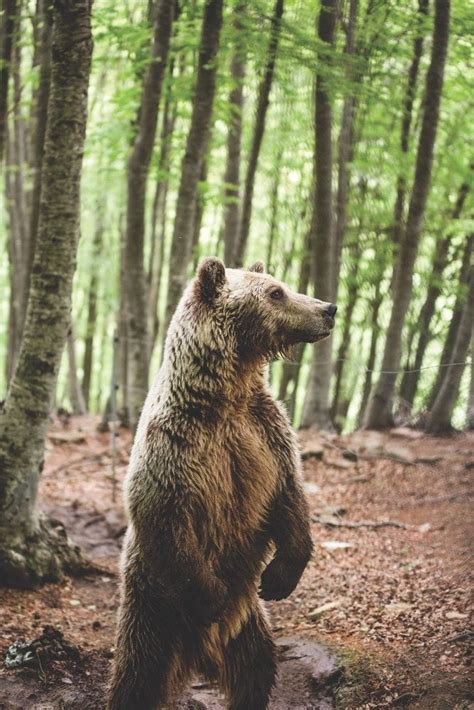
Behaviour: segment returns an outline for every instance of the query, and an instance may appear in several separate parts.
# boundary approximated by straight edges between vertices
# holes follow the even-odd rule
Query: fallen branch
[[[47,473],[51,476],[63,470],[74,468],[88,461],[100,463],[99,461],[103,456],[111,458],[110,446],[108,446],[104,449],[92,454],[90,453],[71,459],[65,461],[53,469],[49,470]]]
[[[453,500],[472,497],[474,495],[474,491],[470,490],[465,491],[456,493],[442,496],[419,499],[412,500],[402,503],[398,504],[398,507],[404,507],[420,505],[429,505],[444,502],[448,502]]]
[[[313,516],[313,521],[328,527],[340,527],[356,529],[359,528],[369,528],[376,529],[386,527],[394,527],[402,529],[413,529],[414,526],[405,524],[397,521],[386,520],[380,521],[343,521],[331,516]]]

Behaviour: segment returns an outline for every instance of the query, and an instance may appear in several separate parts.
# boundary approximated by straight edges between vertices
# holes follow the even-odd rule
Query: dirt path
[[[453,439],[412,438],[414,433],[403,432],[380,435],[368,432],[342,438],[321,439],[307,433],[302,442],[305,458],[305,482],[313,516],[315,555],[297,591],[289,600],[269,605],[274,628],[281,647],[280,681],[272,710],[288,708],[470,708],[468,661],[472,632],[469,627],[472,535],[472,479],[474,436],[460,436]],[[0,591],[1,656],[17,638],[37,638],[45,624],[60,627],[68,641],[79,648],[80,659],[55,660],[41,673],[33,669],[10,671],[0,666],[0,708],[100,708],[113,649],[115,615],[118,601],[116,577],[106,574],[94,578],[67,579],[60,585],[48,585],[36,592]],[[111,573],[115,572],[125,520],[120,505],[112,503],[109,435],[96,433],[93,419],[73,420],[65,431],[58,423],[52,432],[73,440],[49,439],[46,464],[41,485],[42,506],[67,524],[69,530],[89,555]],[[190,690],[198,707],[223,708],[208,688],[199,686]],[[130,436],[121,431],[118,479],[124,475]],[[384,523],[383,527],[350,527],[362,523]],[[321,672],[317,663],[327,664]]]

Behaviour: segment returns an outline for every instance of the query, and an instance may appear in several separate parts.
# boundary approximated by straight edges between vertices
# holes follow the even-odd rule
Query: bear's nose
[[[327,314],[332,318],[336,315],[337,309],[337,305],[331,303],[331,304],[328,305],[326,309],[325,309]]]

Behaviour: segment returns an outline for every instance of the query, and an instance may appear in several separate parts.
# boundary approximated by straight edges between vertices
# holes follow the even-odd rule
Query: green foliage
[[[380,338],[375,369],[379,368],[384,334],[391,312],[390,284],[396,250],[391,240],[397,181],[403,175],[409,192],[413,177],[433,19],[431,3],[428,16],[420,22],[416,3],[359,2],[355,56],[346,54],[347,6],[343,5],[343,22],[338,22],[336,47],[319,47],[315,27],[318,9],[313,3],[286,0],[266,129],[259,161],[247,262],[251,262],[267,255],[272,191],[278,164],[277,226],[272,253],[272,271],[296,289],[311,212],[314,138],[314,78],[316,70],[324,75],[333,101],[335,162],[344,100],[349,93],[356,97],[355,143],[352,157],[347,226],[342,255],[339,295],[341,320],[354,279],[358,296],[352,320],[352,345],[346,366],[348,388],[355,391],[345,427],[355,427],[371,336],[370,315],[377,283],[384,298],[379,315]],[[93,15],[95,47],[89,99],[89,119],[83,171],[81,239],[75,284],[73,316],[77,340],[78,362],[82,364],[91,270],[99,268],[98,312],[91,405],[96,409],[104,408],[110,381],[112,342],[119,306],[120,241],[125,217],[125,174],[153,31],[143,2],[118,3],[111,0],[96,0]],[[426,365],[437,365],[456,294],[463,239],[473,228],[473,189],[468,196],[460,219],[453,221],[450,215],[463,180],[472,181],[473,141],[470,41],[474,28],[468,0],[460,0],[452,5],[452,30],[430,195],[416,269],[414,294],[407,325],[406,348],[410,333],[416,333],[419,315],[429,283],[438,238],[452,236],[449,264],[441,281],[442,290],[433,324],[433,337],[425,357]],[[206,181],[198,187],[204,211],[197,256],[222,252],[223,199],[227,133],[232,114],[228,99],[232,86],[229,68],[236,41],[240,41],[246,62],[241,175],[243,175],[250,146],[258,86],[265,63],[273,4],[270,0],[246,3],[240,31],[234,26],[236,0],[226,2],[218,65],[218,80]],[[165,265],[158,308],[163,313],[167,282],[166,264],[183,153],[191,114],[203,1],[181,2],[171,46],[171,69],[164,83],[156,146],[148,179],[146,264],[150,250],[152,204],[157,180],[167,182]],[[416,89],[409,152],[400,151],[400,134],[408,72],[414,39],[420,32],[425,44]],[[31,69],[31,32],[22,67],[22,113],[27,121],[30,103],[38,84],[38,67]],[[159,164],[162,111],[166,95],[177,118],[170,140],[170,164],[168,169]],[[8,276],[7,259],[0,260],[0,347],[3,357],[7,346]],[[5,216],[6,204],[3,193],[0,198],[0,249],[6,255],[9,226]],[[416,404],[422,406],[436,370],[428,370],[421,376]],[[94,255],[93,240],[99,217],[105,226],[101,256]],[[454,422],[461,424],[468,388],[466,374]],[[59,392],[59,402],[67,398],[66,369],[64,365]],[[305,382],[310,353],[307,347],[300,384]],[[359,263],[357,273],[351,268],[357,243]],[[152,362],[152,376],[161,358],[158,347]],[[341,337],[341,327],[335,335],[335,353]],[[300,388],[297,411],[304,393],[304,384]],[[2,393],[7,383],[0,379]]]

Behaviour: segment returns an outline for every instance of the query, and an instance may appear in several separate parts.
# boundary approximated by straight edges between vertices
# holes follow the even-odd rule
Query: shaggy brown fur
[[[295,293],[265,273],[259,263],[248,271],[226,269],[219,259],[206,259],[184,294],[168,331],[163,367],[147,399],[136,434],[126,485],[126,499],[130,521],[123,554],[123,584],[113,680],[109,702],[109,710],[145,710],[168,704],[193,672],[218,681],[233,710],[261,710],[267,706],[275,675],[275,649],[261,598],[268,600],[286,598],[296,586],[312,552],[307,506],[300,483],[298,449],[283,408],[274,400],[266,384],[265,367],[269,359],[298,342],[313,342],[329,335],[336,307]]]

